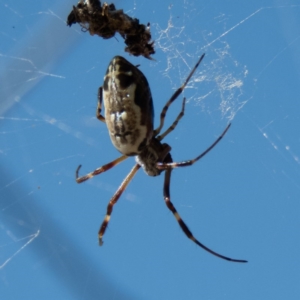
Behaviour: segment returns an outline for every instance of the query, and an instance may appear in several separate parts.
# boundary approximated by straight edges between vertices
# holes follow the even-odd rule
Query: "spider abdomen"
[[[111,60],[104,78],[103,95],[105,110],[105,119],[109,132],[110,137],[113,144],[121,153],[129,156],[139,154],[149,143],[153,134],[153,118],[154,118],[152,97],[149,85],[146,78],[140,70],[122,57],[116,56]]]

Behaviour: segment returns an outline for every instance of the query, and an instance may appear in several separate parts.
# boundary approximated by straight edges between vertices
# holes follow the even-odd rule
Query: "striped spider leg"
[[[174,93],[171,97],[166,103],[160,115],[160,124],[158,128],[156,129],[155,130],[153,135],[156,136],[159,134],[164,124],[166,113],[169,107],[173,102],[173,101],[177,99],[177,98],[182,92],[191,78],[203,59],[205,55],[206,54],[202,54],[201,56],[192,70],[185,81]]]
[[[228,261],[235,262],[246,263],[248,260],[235,259],[222,255],[212,250],[197,240],[187,226],[180,216],[170,199],[170,189],[171,173],[173,169],[179,167],[190,166],[199,160],[215,147],[218,142],[222,139],[228,130],[231,124],[229,124],[222,133],[212,145],[205,150],[205,151],[195,158],[191,160],[180,162],[173,162],[173,161],[169,152],[166,157],[162,163],[157,163],[156,166],[158,169],[165,170],[164,186],[163,190],[165,202],[170,211],[172,212],[184,233],[190,239],[199,246],[210,253],[218,257]]]

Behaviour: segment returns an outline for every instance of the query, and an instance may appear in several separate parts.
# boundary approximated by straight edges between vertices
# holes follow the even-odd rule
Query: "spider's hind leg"
[[[96,115],[97,119],[105,123],[106,123],[105,119],[102,115],[101,112],[102,108],[103,94],[103,87],[101,87],[103,86],[99,87],[98,92],[98,102],[96,111]]]
[[[181,111],[174,122],[173,123],[165,132],[158,136],[157,137],[158,140],[160,141],[167,135],[176,128],[177,125],[180,119],[184,116],[184,112],[185,108],[186,98],[184,98],[182,103],[182,107]]]
[[[182,92],[185,88],[191,78],[196,70],[203,59],[205,55],[206,54],[202,54],[198,61],[189,74],[187,78],[183,84],[175,91],[171,97],[167,102],[163,108],[160,115],[160,123],[159,127],[154,130],[154,136],[158,135],[163,127],[166,114],[169,107],[177,98]]]

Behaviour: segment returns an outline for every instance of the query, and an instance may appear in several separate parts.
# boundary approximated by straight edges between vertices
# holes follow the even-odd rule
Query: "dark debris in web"
[[[79,23],[83,31],[88,31],[92,35],[96,34],[105,39],[112,38],[118,32],[124,39],[126,45],[125,51],[135,56],[141,55],[148,59],[152,59],[151,55],[155,53],[154,48],[154,43],[151,39],[150,26],[149,22],[147,25],[140,24],[138,19],[129,17],[128,15],[124,13],[122,9],[117,10],[114,4],[108,4],[104,2],[102,6],[100,0],[80,0],[75,8],[74,6],[67,20],[67,25],[70,26],[73,24]]]

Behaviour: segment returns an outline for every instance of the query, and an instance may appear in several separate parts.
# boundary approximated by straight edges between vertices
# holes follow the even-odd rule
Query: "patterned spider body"
[[[111,60],[104,78],[103,95],[105,110],[105,118],[111,140],[116,149],[125,155],[130,156],[139,154],[144,148],[148,146],[153,135],[153,122],[154,114],[152,98],[150,88],[147,80],[141,71],[122,57],[116,56]],[[98,96],[101,97],[101,89]]]
[[[171,162],[171,157],[169,153],[171,149],[171,147],[167,144],[166,143],[162,144],[157,138],[153,137],[151,140],[149,145],[143,149],[143,151],[136,156],[135,159],[137,163],[141,166],[147,175],[151,176],[155,176],[160,175],[163,170],[159,169],[158,170],[157,163]],[[169,157],[168,161],[166,161],[166,157]]]
[[[203,53],[183,84],[174,93],[166,103],[161,112],[160,117],[160,125],[153,131],[153,106],[151,93],[147,80],[141,71],[119,55],[113,58],[108,67],[107,72],[104,78],[104,86],[99,88],[98,95],[97,118],[107,124],[110,137],[113,144],[122,154],[122,156],[107,164],[81,177],[78,176],[80,165],[76,172],[76,182],[80,183],[85,181],[112,168],[130,156],[135,156],[136,164],[125,178],[111,199],[107,207],[107,212],[98,234],[99,244],[103,245],[103,237],[109,222],[113,208],[128,185],[138,170],[142,167],[148,176],[156,176],[165,173],[163,192],[165,202],[168,208],[173,214],[182,230],[188,238],[200,247],[212,254],[223,259],[234,262],[247,262],[246,260],[234,259],[220,254],[210,249],[196,239],[185,223],[181,218],[170,198],[170,189],[171,173],[174,168],[188,166],[192,165],[208,153],[223,137],[229,129],[230,123],[212,145],[194,159],[181,162],[173,162],[170,152],[172,148],[167,144],[161,142],[161,140],[172,131],[173,131],[184,114],[185,98],[183,100],[182,109],[175,120],[169,128],[162,133],[160,133],[163,127],[166,114],[169,107],[173,102],[182,92],[204,57]],[[105,106],[105,118],[101,114],[103,98]]]

